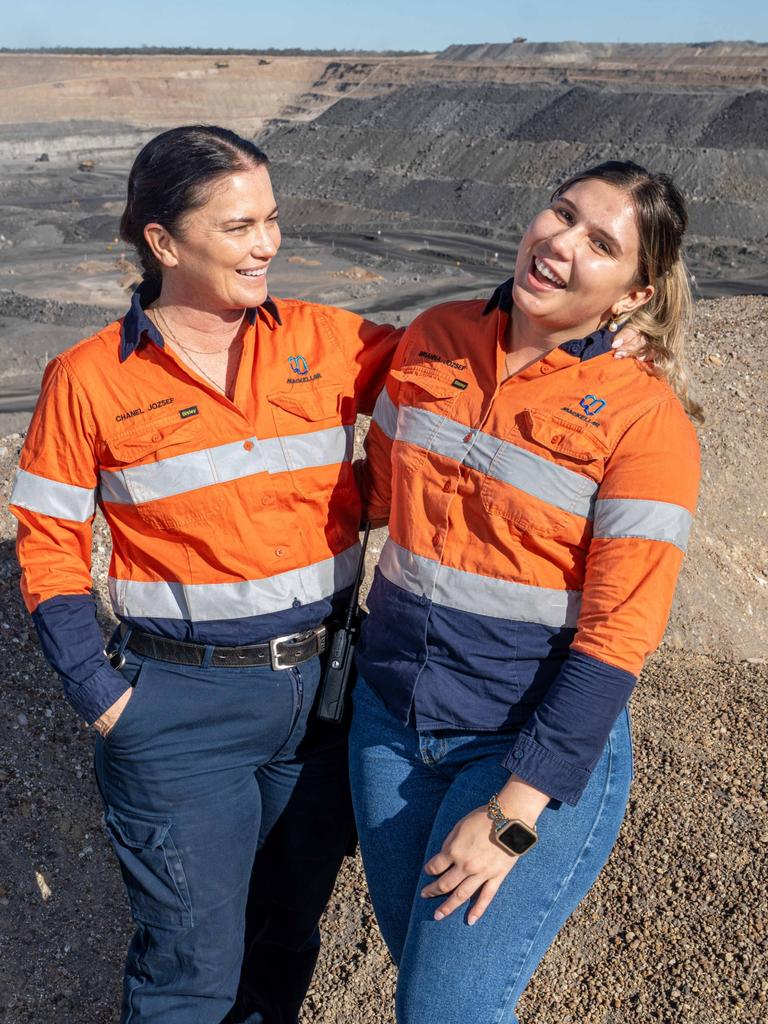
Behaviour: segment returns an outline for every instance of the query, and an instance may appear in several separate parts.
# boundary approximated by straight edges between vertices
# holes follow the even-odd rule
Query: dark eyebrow
[[[240,224],[251,224],[256,223],[255,218],[244,216],[242,217],[234,217],[222,222],[224,225],[237,223]],[[278,214],[278,208],[276,205],[264,219],[266,220],[270,219]]]
[[[618,240],[613,235],[602,228],[594,229],[600,234],[603,239],[607,241],[613,252],[617,255],[623,255],[623,249]],[[579,213],[578,208],[568,199],[564,196],[558,196],[555,201],[565,204],[575,213]]]

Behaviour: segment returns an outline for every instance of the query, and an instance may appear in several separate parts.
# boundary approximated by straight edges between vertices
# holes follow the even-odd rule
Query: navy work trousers
[[[345,729],[317,721],[312,710],[321,673],[318,657],[294,669],[189,667],[143,658],[128,651],[123,672],[134,688],[129,704],[106,739],[97,739],[95,762],[108,832],[116,850],[136,926],[125,969],[121,1024],[295,1024],[319,951],[318,923],[351,837],[352,821],[348,788]]]

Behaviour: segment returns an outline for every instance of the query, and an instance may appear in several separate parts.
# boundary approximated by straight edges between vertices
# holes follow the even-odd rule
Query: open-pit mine
[[[403,323],[435,301],[486,294],[510,273],[521,231],[555,185],[574,171],[609,158],[628,158],[673,175],[689,199],[691,224],[686,251],[697,303],[690,350],[692,381],[708,417],[700,432],[704,469],[700,509],[665,642],[649,662],[632,701],[637,772],[629,815],[606,871],[548,954],[521,1005],[521,1020],[550,1024],[758,1024],[768,1016],[764,965],[767,893],[768,496],[766,326],[768,319],[768,45],[751,42],[678,45],[517,43],[453,46],[441,53],[396,57],[369,55],[0,53],[0,487],[6,500],[43,369],[49,358],[123,312],[138,274],[131,253],[117,237],[128,168],[141,144],[166,126],[194,122],[219,123],[256,139],[270,157],[285,240],[270,276],[272,293],[346,306],[378,320]],[[13,521],[4,504],[0,514],[0,652],[4,681],[0,709],[0,1018],[10,1024],[106,1024],[113,1019],[130,922],[91,777],[91,736],[64,704],[19,597]],[[394,974],[371,913],[359,860],[348,861],[326,916],[324,953],[305,1009],[304,1024],[379,1024],[391,1021]],[[92,563],[106,630],[109,626],[105,587],[110,539],[98,518]]]

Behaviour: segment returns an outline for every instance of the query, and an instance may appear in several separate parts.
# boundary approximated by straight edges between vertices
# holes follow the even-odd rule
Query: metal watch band
[[[499,803],[498,794],[493,794],[488,802],[487,810],[494,824],[495,831],[498,832],[513,820],[506,817],[503,812]],[[535,834],[537,831],[536,826],[521,822]]]
[[[496,831],[498,831],[506,825],[509,819],[506,818],[501,809],[498,798],[498,794],[493,794],[488,801],[488,813],[492,820]]]

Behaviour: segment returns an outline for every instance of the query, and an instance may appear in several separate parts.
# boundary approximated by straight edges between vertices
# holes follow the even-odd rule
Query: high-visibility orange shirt
[[[333,599],[352,582],[358,554],[360,503],[351,462],[354,424],[358,412],[371,412],[400,332],[339,309],[290,300],[271,300],[249,313],[232,401],[174,356],[141,306],[152,298],[145,284],[136,292],[127,316],[56,357],[49,365],[22,453],[11,504],[19,523],[18,548],[24,598],[38,628],[46,655],[63,678],[68,699],[87,721],[94,721],[127,687],[105,659],[91,595],[91,527],[96,504],[101,507],[113,537],[108,585],[115,614],[126,623],[163,636],[213,645],[256,643],[316,626],[329,616]]]
[[[694,509],[699,479],[699,450],[694,430],[672,388],[636,359],[614,360],[607,330],[560,346],[519,373],[504,380],[505,341],[511,306],[511,281],[489,301],[449,302],[426,312],[407,329],[376,407],[367,443],[370,518],[389,516],[390,534],[379,561],[358,661],[364,675],[398,717],[423,729],[477,729],[516,732],[505,766],[544,792],[571,803],[577,799],[648,654],[658,645],[665,627]]]

